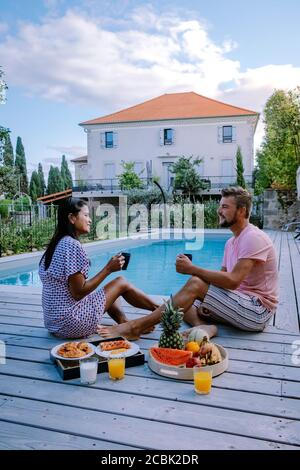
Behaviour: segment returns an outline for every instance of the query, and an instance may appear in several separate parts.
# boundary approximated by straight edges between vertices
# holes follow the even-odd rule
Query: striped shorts
[[[201,317],[218,322],[232,325],[242,330],[249,331],[263,331],[274,312],[265,307],[257,297],[248,295],[238,291],[233,291],[216,287],[211,284],[203,301],[197,300],[194,302],[194,306],[198,308],[200,306],[208,310],[208,313]]]

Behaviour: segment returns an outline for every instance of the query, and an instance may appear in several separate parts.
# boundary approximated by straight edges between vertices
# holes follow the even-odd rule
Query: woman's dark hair
[[[70,198],[65,199],[59,204],[58,211],[57,224],[54,235],[50,241],[48,246],[40,262],[40,264],[44,258],[45,262],[45,271],[49,268],[56,247],[58,243],[64,236],[68,235],[75,239],[77,239],[73,224],[69,220],[69,214],[77,215],[80,212],[81,208],[87,205],[87,202],[77,198],[70,197]]]

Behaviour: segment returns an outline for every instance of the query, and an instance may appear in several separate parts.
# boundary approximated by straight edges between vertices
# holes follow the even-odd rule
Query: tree
[[[257,166],[255,192],[258,194],[268,187],[282,188],[287,189],[294,189],[296,185],[296,174],[297,168],[300,164],[300,87],[287,92],[282,90],[275,91],[268,100],[264,109],[265,137],[260,149],[257,153]]]
[[[28,180],[27,173],[26,160],[25,153],[21,137],[17,137],[16,151],[15,168],[20,178],[20,191],[25,192],[23,193],[28,193]]]
[[[64,186],[60,171],[58,167],[55,167],[51,166],[49,171],[48,180],[47,190],[47,194],[51,194],[59,192],[64,191]]]
[[[246,183],[244,177],[244,172],[243,159],[240,146],[239,145],[236,154],[236,165],[237,179],[236,183],[238,187],[239,186],[243,188],[246,188]]]
[[[64,188],[65,189],[71,189],[73,184],[72,180],[72,176],[70,170],[69,170],[67,161],[65,155],[62,155],[61,170],[61,177],[63,182]]]
[[[44,196],[45,194],[46,187],[44,175],[42,165],[40,162],[38,165],[38,173],[39,181],[40,193],[38,197]]]
[[[121,188],[121,190],[125,190],[138,189],[142,187],[142,180],[141,180],[139,175],[134,171],[134,168],[135,162],[128,162],[122,161],[122,166],[124,170],[122,174],[118,176],[119,183]]]
[[[12,167],[14,166],[14,156],[13,149],[9,133],[8,132],[4,138],[3,157],[3,163],[5,166]]]
[[[170,171],[175,175],[174,186],[174,190],[181,190],[189,195],[193,195],[202,189],[203,185],[201,180],[201,176],[197,173],[197,168],[200,164],[202,160],[198,158],[194,160],[192,156],[188,157],[182,156],[179,160],[174,163],[170,166]]]
[[[40,181],[39,176],[37,171],[33,171],[31,177],[29,188],[29,194],[33,202],[35,202],[40,195],[41,190],[40,185]]]
[[[4,194],[6,197],[11,198],[16,194],[17,190],[17,179],[15,175],[14,168],[13,168],[6,166],[0,166],[0,195]]]

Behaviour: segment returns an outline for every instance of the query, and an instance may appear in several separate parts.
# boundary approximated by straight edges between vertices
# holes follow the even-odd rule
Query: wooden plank
[[[274,248],[277,256],[277,260],[278,272],[280,268],[281,249],[282,237],[282,233],[277,231],[273,242]],[[275,321],[276,313],[270,320],[269,324],[272,324],[274,327],[275,325]],[[281,309],[281,306],[279,304],[276,310]]]
[[[230,357],[230,363],[233,360],[250,362],[248,361],[251,359],[250,363],[258,363],[282,366],[287,366],[297,368],[298,364],[293,364],[291,355],[286,354],[266,353],[253,351],[251,353],[251,357],[242,350],[236,349],[229,349]],[[45,348],[33,348],[10,344],[6,344],[6,358],[17,359],[39,362],[50,363],[48,352],[45,354]],[[145,349],[144,351],[147,356],[147,352]]]
[[[276,343],[250,342],[229,338],[223,338],[217,341],[218,343],[229,349],[239,349],[245,352],[245,358],[252,352],[261,352],[279,354],[294,354],[291,345],[287,345]],[[40,348],[45,350],[49,350],[56,345],[61,343],[63,340],[50,335],[48,337],[42,338],[35,336],[24,336],[7,333],[8,334],[0,333],[0,340],[4,341],[8,345],[12,345],[36,348]],[[137,342],[143,351],[154,345],[153,341],[143,338],[142,338]]]
[[[225,389],[240,391],[251,392],[264,395],[277,396],[281,396],[282,388],[282,381],[278,379],[266,377],[260,377],[253,375],[245,375],[226,372],[226,373],[214,378],[214,387]],[[21,361],[12,359],[8,359],[5,364],[0,367],[0,374],[10,375],[12,377],[21,377],[34,378],[46,380],[60,380],[58,373],[53,365],[34,362]],[[157,379],[158,376],[151,371],[145,366],[144,368],[138,367],[127,369],[127,376],[130,377],[152,378]],[[159,380],[164,380],[164,378],[159,377]],[[153,386],[157,386],[156,381]],[[177,385],[182,383],[180,380]],[[140,383],[143,384],[143,379]],[[300,396],[300,387],[299,394]]]
[[[113,386],[107,378],[107,374],[101,374],[96,384],[89,390],[97,390],[118,391],[123,394],[123,398],[119,402],[124,404],[124,398],[126,393],[127,400],[135,402],[136,397],[142,396],[144,401],[145,407],[149,397],[156,398],[185,403],[194,403],[196,398],[193,392],[191,395],[191,383],[174,381],[163,378],[159,380],[150,373],[143,375],[140,369],[140,375],[133,375],[127,372],[126,375],[130,379],[114,385]],[[212,398],[209,397],[203,398],[203,404],[213,407],[271,416],[281,417],[300,420],[300,405],[299,400],[274,396],[268,396],[247,392],[242,392],[217,388],[213,386]],[[34,379],[21,377],[15,378],[4,375],[0,375],[0,379],[1,387],[5,390],[11,383],[14,388],[11,393],[16,396],[25,380],[32,380],[35,384],[38,379],[38,373]],[[57,375],[55,380],[50,382],[57,383],[63,386],[80,386],[79,379],[62,383]],[[40,389],[47,392],[50,381],[42,381]],[[6,377],[10,377],[9,381]]]
[[[12,318],[16,317],[17,318],[30,318],[41,319],[43,318],[43,314],[40,310],[40,312],[36,311],[11,309],[2,309],[1,306],[1,302],[0,305],[0,321],[3,315],[4,316],[8,316]]]
[[[125,446],[110,442],[106,442],[101,440],[84,438],[71,434],[45,430],[46,429],[32,427],[3,421],[0,421],[0,426],[1,430],[0,437],[0,449],[3,450],[128,450],[132,449],[136,450],[136,448]]]
[[[41,426],[52,431],[69,432],[69,429],[76,429],[76,434],[82,437],[95,438],[119,443],[129,446],[136,446],[142,448],[149,448],[149,442],[152,448],[165,450],[174,449],[174,442],[180,443],[181,450],[189,449],[280,449],[287,446],[278,442],[261,440],[252,438],[206,430],[198,429],[194,414],[193,427],[165,423],[115,414],[99,412],[95,410],[80,409],[73,407],[41,402],[20,398],[2,396],[7,400],[1,407],[2,419],[32,426]]]
[[[299,328],[298,315],[292,273],[290,256],[287,237],[287,233],[283,235],[282,241],[279,276],[279,305],[275,317],[275,325],[281,328],[294,332],[299,333]]]
[[[283,380],[285,379],[290,380],[300,381],[300,371],[298,367],[292,363],[290,355],[289,360],[285,359],[283,355],[279,356],[281,360],[281,365],[276,364],[268,364],[264,361],[258,362],[253,360],[249,361],[244,355],[242,360],[236,360],[231,356],[228,372],[238,374],[240,373],[248,375],[253,375],[259,377],[265,377]],[[6,355],[7,359],[13,359],[25,361],[45,363],[51,363],[47,352],[45,355],[45,350],[24,348],[8,345],[6,349]],[[143,353],[147,353],[144,349]]]
[[[33,312],[38,312],[42,313],[42,308],[41,304],[39,305],[32,305],[24,303],[25,304],[18,304],[5,302],[2,295],[0,295],[0,307],[1,311],[3,310],[8,311],[12,310],[24,312],[26,311]]]
[[[290,232],[288,235],[288,241],[290,253],[293,280],[295,291],[296,297],[296,301],[298,312],[298,324],[300,324],[300,255],[299,251],[300,247],[300,243],[295,240],[294,240],[293,236]]]
[[[22,336],[19,341],[23,341],[24,344],[26,344],[25,338],[28,337],[38,338],[47,340],[48,348],[52,345],[59,344],[63,340],[59,340],[52,335],[45,329],[41,327],[32,327],[13,325],[0,324],[0,329],[1,337],[5,340],[6,335],[13,336]],[[248,339],[230,338],[223,337],[218,339],[218,343],[226,347],[233,347],[239,349],[274,352],[283,353],[283,342],[275,341],[270,342],[262,341],[253,341]],[[148,348],[154,345],[151,338],[144,337],[140,339],[138,343],[141,347]],[[32,342],[27,344],[33,344]]]
[[[23,398],[28,398],[49,403],[56,403],[59,396],[59,404],[104,412],[117,414],[146,419],[160,423],[179,424],[199,429],[204,429],[238,435],[268,440],[296,445],[300,445],[300,421],[292,422],[288,419],[269,416],[252,414],[207,406],[193,392],[188,395],[194,397],[194,403],[176,402],[176,406],[170,406],[170,401],[165,399],[149,397],[145,406],[145,397],[135,396],[134,400],[128,399],[124,408],[124,394],[115,391],[95,390],[91,388],[72,386],[66,387],[62,384],[47,383],[47,387],[37,387],[35,380],[21,379],[18,383],[18,394],[16,395],[15,384],[7,380],[1,383],[2,394],[9,396],[16,396]],[[195,423],[194,419],[195,413],[202,418]],[[103,378],[108,381],[108,377]]]

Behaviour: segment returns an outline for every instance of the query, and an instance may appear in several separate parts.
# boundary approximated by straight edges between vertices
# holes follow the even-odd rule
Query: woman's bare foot
[[[210,325],[202,324],[198,326],[196,326],[194,327],[187,330],[186,330],[182,333],[183,337],[187,339],[192,330],[199,328],[203,329],[206,333],[207,332],[209,339],[217,335],[217,329],[216,325]]]

